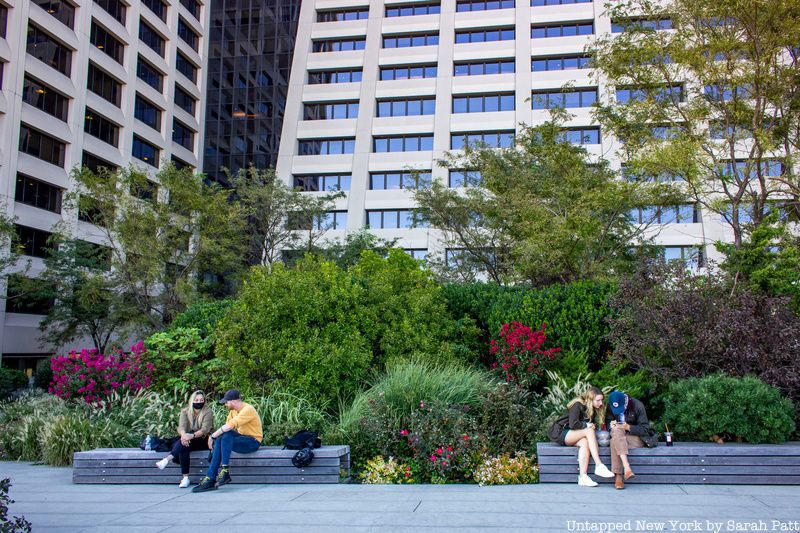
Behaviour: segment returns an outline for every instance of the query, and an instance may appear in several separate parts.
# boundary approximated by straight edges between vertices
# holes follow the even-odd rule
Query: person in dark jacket
[[[589,460],[590,455],[594,460],[595,466],[594,475],[608,478],[613,477],[613,473],[603,464],[599,456],[598,446],[595,430],[595,421],[603,422],[604,414],[604,393],[596,387],[589,387],[581,396],[570,401],[567,407],[566,413],[556,420],[549,429],[548,435],[551,440],[562,445],[578,447],[579,476],[578,485],[593,487],[598,485],[588,476]]]
[[[626,481],[635,475],[630,466],[628,459],[629,449],[643,447],[644,443],[641,437],[648,435],[651,429],[644,406],[642,402],[620,391],[614,391],[609,396],[609,408],[606,413],[606,426],[610,428],[611,434],[611,443],[610,447],[612,462],[612,470],[615,475],[615,488],[624,489]]]

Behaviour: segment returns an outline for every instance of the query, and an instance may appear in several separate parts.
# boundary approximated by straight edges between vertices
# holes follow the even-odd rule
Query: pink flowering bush
[[[128,354],[118,349],[115,354],[103,355],[95,349],[84,349],[79,352],[71,351],[67,356],[56,356],[51,359],[53,378],[48,391],[63,399],[81,399],[88,404],[102,403],[114,392],[130,391],[135,392],[149,387],[152,381],[153,365],[145,360],[146,351],[141,341],[132,346]]]
[[[544,372],[547,366],[560,353],[561,348],[544,349],[546,324],[542,325],[538,331],[533,331],[530,327],[515,321],[510,325],[504,322],[500,332],[501,341],[497,342],[493,338],[490,342],[490,354],[495,360],[491,368],[506,380],[529,390],[537,390],[544,380]]]

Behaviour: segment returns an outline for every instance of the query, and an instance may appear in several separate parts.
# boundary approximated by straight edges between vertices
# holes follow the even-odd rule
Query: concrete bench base
[[[337,483],[348,480],[350,473],[350,447],[334,445],[315,449],[313,462],[307,468],[297,469],[290,461],[296,450],[283,450],[279,447],[263,447],[251,454],[233,453],[231,457],[231,474],[233,483],[265,484],[270,483]],[[179,464],[171,463],[163,470],[158,470],[154,464],[167,454],[131,448],[106,448],[74,453],[73,462],[73,483],[102,484],[178,484],[181,476]],[[190,480],[196,484],[206,473],[208,466],[208,452],[196,451],[191,454]]]
[[[733,484],[800,485],[800,443],[792,442],[778,445],[756,445],[729,443],[724,444],[704,443],[676,443],[669,448],[660,442],[657,448],[649,449],[645,448],[631,450],[629,461],[636,476],[627,483]],[[540,483],[576,483],[578,473],[577,448],[550,443],[539,443],[537,447]],[[604,463],[610,467],[610,448],[601,446],[600,454]],[[595,481],[611,483],[615,480],[591,476]],[[589,474],[593,472],[594,466],[591,460]]]

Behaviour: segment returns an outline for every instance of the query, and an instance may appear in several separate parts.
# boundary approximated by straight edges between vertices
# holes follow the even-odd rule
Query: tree
[[[113,171],[103,168],[96,174],[85,168],[74,171],[78,192],[67,196],[67,204],[78,209],[80,217],[95,223],[95,234],[107,249],[109,270],[107,276],[107,284],[136,311],[135,320],[147,331],[160,330],[188,305],[198,299],[204,289],[204,279],[219,275],[233,276],[244,267],[244,217],[238,202],[229,201],[230,192],[217,184],[204,182],[202,177],[166,164],[150,179],[147,174],[134,167]],[[70,231],[64,233],[70,239]]]
[[[329,243],[321,250],[321,254],[324,259],[335,262],[341,268],[346,269],[355,264],[359,261],[364,251],[369,251],[373,252],[381,257],[385,258],[391,249],[395,247],[398,239],[384,239],[379,237],[363,228],[356,232],[347,234],[343,239]]]
[[[740,247],[748,230],[762,223],[770,212],[778,207],[800,213],[796,158],[800,134],[800,52],[796,37],[800,31],[800,3],[793,0],[628,0],[609,4],[608,13],[619,32],[599,38],[591,48],[598,78],[616,91],[616,98],[611,98],[595,112],[599,123],[623,142],[620,154],[632,176],[677,178],[684,181],[693,200],[720,217],[732,228],[735,247]]]
[[[276,177],[274,169],[258,169],[252,166],[240,170],[237,175],[230,178],[247,217],[248,225],[250,263],[263,265],[271,270],[275,263],[282,260],[286,251],[303,253],[314,251],[326,230],[330,228],[330,223],[325,216],[333,207],[334,200],[343,196],[343,192],[334,192],[317,195],[305,194],[289,187]]]
[[[562,111],[554,113],[554,119],[536,127],[526,127],[516,141],[516,146],[500,150],[468,146],[463,155],[448,154],[439,164],[448,168],[467,169],[468,186],[463,189],[452,189],[438,183],[415,192],[421,218],[442,232],[445,246],[454,252],[444,259],[429,258],[430,267],[452,280],[454,271],[464,279],[474,278],[479,269],[497,283],[504,284],[524,280],[535,285],[612,277],[630,267],[634,260],[633,244],[644,242],[647,225],[631,225],[630,210],[639,206],[672,204],[680,200],[680,194],[667,184],[618,180],[606,161],[592,159],[583,147],[570,144],[563,136],[561,124],[566,115]]]

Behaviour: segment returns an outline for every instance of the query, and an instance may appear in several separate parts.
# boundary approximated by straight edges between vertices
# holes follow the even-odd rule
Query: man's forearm
[[[227,424],[222,425],[218,430],[211,434],[212,439],[213,438],[218,438],[222,433],[227,432],[233,429],[232,427]]]

